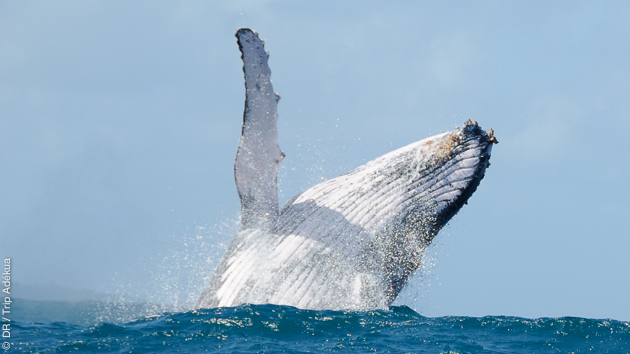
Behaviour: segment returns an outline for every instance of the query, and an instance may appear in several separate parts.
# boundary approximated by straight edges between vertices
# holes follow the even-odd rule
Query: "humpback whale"
[[[245,303],[286,305],[309,309],[366,309],[387,308],[396,298],[410,276],[420,265],[423,252],[441,228],[460,210],[477,188],[485,174],[493,144],[498,143],[492,130],[485,131],[475,122],[469,120],[462,127],[418,141],[372,160],[350,172],[316,185],[295,196],[280,211],[278,203],[277,178],[278,167],[285,155],[278,146],[277,119],[277,105],[280,98],[273,90],[264,42],[251,29],[239,29],[236,34],[242,55],[246,92],[242,131],[234,168],[236,185],[241,204],[241,226],[200,297],[196,307],[205,308],[236,306]]]

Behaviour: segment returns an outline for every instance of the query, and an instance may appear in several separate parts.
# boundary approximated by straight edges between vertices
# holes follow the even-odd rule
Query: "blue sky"
[[[629,160],[624,146],[630,126],[630,4],[623,2],[558,1],[402,2],[387,4],[375,1],[354,2],[224,1],[49,2],[1,1],[0,6],[0,220],[0,257],[12,257],[14,281],[25,289],[49,286],[147,297],[155,301],[189,301],[236,230],[239,205],[233,178],[233,163],[240,133],[244,98],[242,66],[234,33],[240,27],[254,28],[266,41],[274,88],[282,97],[279,107],[280,146],[287,155],[280,168],[281,203],[321,179],[333,177],[391,150],[462,124],[470,118],[495,131],[500,144],[493,148],[492,165],[473,198],[439,235],[427,253],[426,270],[414,278],[398,303],[408,305],[427,316],[456,315],[574,316],[630,320],[627,297],[630,292]]]

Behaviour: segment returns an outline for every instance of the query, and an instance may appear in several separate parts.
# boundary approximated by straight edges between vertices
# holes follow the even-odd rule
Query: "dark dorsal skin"
[[[350,172],[312,187],[297,195],[279,213],[276,181],[278,164],[284,155],[278,147],[276,126],[278,97],[273,91],[263,43],[254,31],[242,29],[236,33],[243,57],[247,92],[242,136],[235,165],[236,183],[242,205],[241,228],[226,252],[198,303],[198,307],[234,306],[246,303],[262,304],[269,303],[313,309],[363,309],[386,308],[395,300],[411,275],[420,265],[422,254],[438,232],[467,202],[484,176],[493,143],[497,143],[492,131],[486,133],[475,122],[469,121],[461,128],[418,141],[377,158]]]

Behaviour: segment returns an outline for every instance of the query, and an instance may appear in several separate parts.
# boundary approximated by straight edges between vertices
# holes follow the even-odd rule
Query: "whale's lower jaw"
[[[198,307],[236,306],[245,303],[270,303],[312,309],[354,309],[385,308],[394,301],[409,277],[419,266],[423,252],[437,233],[467,201],[479,184],[485,173],[494,137],[480,129],[475,122],[467,122],[464,127],[420,141],[377,158],[351,172],[309,188],[294,198],[282,210],[271,230],[243,228],[229,247],[199,302]]]

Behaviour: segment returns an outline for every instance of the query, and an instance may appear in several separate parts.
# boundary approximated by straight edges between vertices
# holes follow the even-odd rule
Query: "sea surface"
[[[5,353],[306,353],[332,352],[379,353],[630,353],[630,322],[569,317],[532,319],[496,316],[480,317],[425,317],[404,306],[368,312],[303,310],[285,306],[265,305],[247,305],[238,307],[176,312],[159,312],[159,307],[146,304],[118,304],[99,301],[74,303],[32,301],[15,299],[13,303],[10,338],[1,338],[11,346]]]

